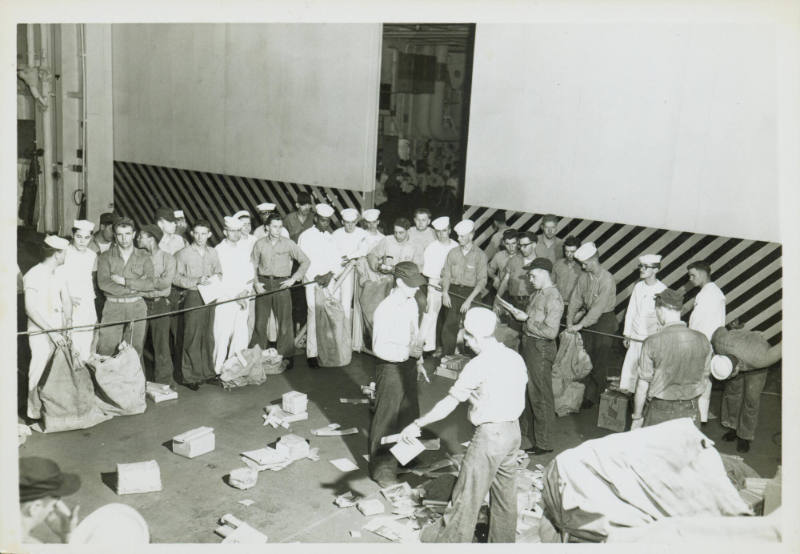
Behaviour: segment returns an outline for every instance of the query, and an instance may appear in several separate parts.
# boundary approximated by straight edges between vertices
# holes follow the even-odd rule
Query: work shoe
[[[195,391],[199,390],[200,384],[198,383],[184,383],[184,386],[189,389],[193,391]]]
[[[533,447],[525,450],[526,453],[530,455],[540,455],[553,452],[552,448],[548,449],[540,448],[536,446]]]
[[[317,356],[312,358],[307,358],[307,363],[309,368],[311,368],[315,369],[320,367],[319,364]]]
[[[737,452],[744,453],[749,452],[750,448],[750,441],[745,439],[739,438],[737,442]]]
[[[580,407],[581,410],[590,409],[594,406],[594,402],[588,399],[584,399]]]
[[[736,430],[732,429],[730,429],[722,436],[722,440],[727,442],[731,442],[735,440],[736,440],[737,437]]]
[[[284,371],[293,369],[294,365],[294,359],[292,358],[288,358],[288,362],[285,368],[284,367]]]

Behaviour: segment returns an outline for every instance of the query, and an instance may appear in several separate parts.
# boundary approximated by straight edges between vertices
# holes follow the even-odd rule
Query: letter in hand
[[[417,424],[412,422],[402,430],[401,435],[401,440],[408,444],[413,444],[413,439],[418,438],[421,434],[421,429]]]
[[[205,286],[209,284],[210,280],[209,276],[205,275],[204,275],[199,279],[197,284],[201,286]]]

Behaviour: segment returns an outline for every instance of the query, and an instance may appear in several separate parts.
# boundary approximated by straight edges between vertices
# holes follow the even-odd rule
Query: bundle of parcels
[[[260,346],[256,345],[254,347],[242,350],[237,353],[224,362],[219,378],[224,388],[228,389],[250,385],[258,385],[263,384],[266,380],[266,374],[262,360],[262,352]]]
[[[290,423],[306,420],[308,419],[307,404],[307,395],[296,391],[289,391],[282,396],[282,401],[281,405],[273,404],[265,407],[266,414],[262,416],[264,419],[264,426],[270,425],[274,428],[281,427],[288,429]]]
[[[307,441],[298,435],[288,434],[280,438],[274,449],[267,446],[263,448],[251,451],[242,452],[242,461],[249,467],[258,471],[268,470],[279,471],[295,461],[305,458],[315,461],[319,460],[318,448],[310,448]]]
[[[442,357],[439,365],[434,373],[440,376],[455,380],[471,358],[461,354],[454,354],[452,355],[447,355]]]
[[[262,352],[262,366],[266,375],[273,375],[282,373],[288,365],[288,360],[284,360],[283,356],[274,348],[268,348]]]
[[[168,385],[154,382],[147,381],[145,384],[145,388],[146,396],[150,398],[154,403],[158,403],[169,400],[178,398],[178,393]]]

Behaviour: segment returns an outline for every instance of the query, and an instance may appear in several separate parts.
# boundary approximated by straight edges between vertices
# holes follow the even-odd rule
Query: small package
[[[296,391],[290,391],[282,395],[282,410],[291,414],[299,414],[307,412],[307,395]]]
[[[117,464],[117,494],[121,495],[126,494],[154,492],[162,491],[162,486],[160,474],[160,469],[156,460],[150,460],[145,462],[121,464]]]
[[[228,483],[232,486],[239,489],[244,490],[251,488],[257,483],[258,475],[258,471],[249,467],[234,469],[229,473]]]
[[[268,537],[241,520],[230,514],[225,514],[220,519],[221,525],[215,529],[215,532],[224,538],[222,544],[263,544],[268,541]]]
[[[376,499],[368,499],[359,501],[356,505],[358,510],[365,516],[369,516],[384,513],[385,509],[383,504],[380,500]]]
[[[291,460],[296,460],[307,457],[309,453],[309,443],[303,438],[294,434],[287,434],[280,438],[276,445],[276,451],[281,455]]]
[[[405,466],[410,461],[420,454],[425,448],[423,444],[418,439],[414,438],[411,445],[403,441],[398,442],[389,450],[391,452],[401,465]]]
[[[164,401],[178,398],[178,392],[167,385],[153,382],[146,382],[145,389],[146,395],[155,403],[159,403]]]
[[[615,391],[607,390],[602,393],[600,400],[597,426],[612,431],[621,432],[625,430],[627,418],[628,397],[626,395]]]
[[[174,453],[188,458],[192,458],[209,452],[215,450],[215,436],[212,428],[208,427],[199,427],[194,429],[173,437],[172,448]]]

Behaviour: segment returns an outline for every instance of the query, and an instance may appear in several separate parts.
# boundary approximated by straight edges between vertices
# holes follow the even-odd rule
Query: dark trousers
[[[601,393],[605,390],[607,383],[607,377],[613,337],[581,331],[584,347],[591,360],[593,366],[590,374],[581,381],[585,385],[584,398],[596,404],[599,403]],[[602,314],[595,324],[586,328],[586,331],[599,331],[605,333],[612,334],[616,332],[617,326],[616,318],[613,312],[607,312]]]
[[[376,385],[375,410],[370,426],[368,438],[370,476],[377,481],[385,479],[390,480],[396,477],[397,461],[389,450],[393,445],[381,445],[380,441],[382,437],[400,432],[420,415],[417,390],[416,362],[413,358],[401,363],[393,363],[380,360],[376,367],[375,381]]]
[[[179,351],[178,345],[180,342],[180,328],[179,330],[181,315],[177,315],[169,318],[170,323],[169,327],[171,338],[171,344],[172,352],[176,355]],[[169,305],[173,311],[178,309],[182,304],[182,290],[176,287],[172,287],[169,298]]]
[[[525,408],[520,418],[520,426],[523,443],[529,442],[531,446],[535,446],[545,449],[550,449],[550,437],[554,419],[554,401],[552,385],[552,366],[556,353],[555,341],[523,335],[521,353],[526,365],[528,373]]]
[[[263,284],[267,292],[280,290],[276,293],[257,297],[255,301],[255,319],[252,338],[249,346],[259,345],[262,349],[266,349],[268,345],[267,327],[270,313],[274,311],[278,326],[277,333],[277,351],[286,358],[291,358],[294,354],[294,329],[292,321],[292,298],[289,290],[281,290],[280,283],[289,277],[283,277],[279,278],[259,276],[259,282]]]
[[[292,313],[292,320],[295,325],[303,326],[307,321],[307,306],[305,292],[305,287],[298,287],[290,289]],[[299,265],[295,260],[292,267],[293,274],[299,266]]]
[[[450,355],[455,352],[457,337],[461,322],[462,317],[460,310],[466,297],[471,293],[474,287],[469,287],[458,285],[451,285],[449,289],[451,303],[451,307],[446,310],[445,320],[442,329],[441,343],[444,355]]]
[[[693,423],[699,428],[700,426],[699,397],[689,400],[665,400],[657,398],[648,399],[644,412],[643,427],[655,425],[669,420],[687,417],[691,418]]]
[[[215,376],[213,352],[214,345],[213,326],[215,309],[211,307],[189,311],[183,314],[180,333],[181,339],[181,375],[184,383],[199,383]],[[200,294],[195,290],[186,290],[182,308],[188,308],[204,305]]]
[[[760,397],[766,383],[768,369],[743,373],[725,382],[725,386],[722,398],[721,425],[727,428],[736,430],[738,439],[753,440],[758,422],[760,403]]]
[[[170,335],[171,317],[161,317],[148,320],[148,330],[153,349],[154,359],[153,375],[154,382],[171,385],[174,383],[173,376],[173,364],[170,345]],[[148,316],[154,316],[172,311],[168,297],[160,297],[152,299],[146,299]]]

